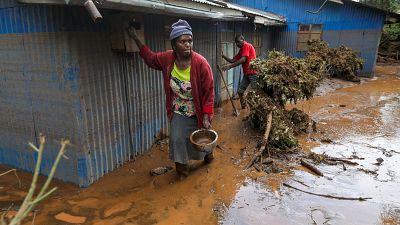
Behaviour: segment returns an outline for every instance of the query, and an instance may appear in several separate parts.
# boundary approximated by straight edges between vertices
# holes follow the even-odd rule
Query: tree
[[[359,2],[372,6],[385,10],[393,12],[399,12],[400,8],[400,1],[398,0],[362,0]]]

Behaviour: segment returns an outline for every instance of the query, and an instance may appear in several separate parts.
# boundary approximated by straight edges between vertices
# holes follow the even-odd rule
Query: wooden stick
[[[265,149],[268,142],[269,134],[271,129],[272,119],[272,110],[268,115],[267,125],[263,138],[263,143],[259,150],[259,152],[253,156],[253,157],[248,164],[247,163],[246,169],[249,169],[257,160],[262,154]],[[262,165],[262,161],[261,159],[261,163]]]
[[[19,184],[19,188],[21,188],[21,181],[17,173],[16,169],[12,169],[10,170],[5,172],[1,174],[0,175],[1,176],[5,175],[9,173],[14,172],[15,175],[17,179]]]
[[[368,199],[373,199],[369,197],[360,197],[356,198],[350,197],[343,197],[330,195],[314,193],[297,188],[285,183],[283,183],[284,186],[300,191],[305,193],[313,195],[318,196],[324,197],[337,199],[342,200],[351,200],[366,201]]]
[[[323,173],[321,171],[311,164],[307,162],[302,159],[300,159],[301,165],[307,168],[316,174],[320,176],[323,176]]]
[[[359,165],[358,163],[350,161],[351,160],[341,159],[343,158],[330,157],[325,158],[330,161],[337,161],[345,163],[351,165]]]
[[[263,144],[260,149],[260,167],[262,168],[263,159],[262,157],[264,150],[265,152],[266,145],[267,145],[270,132],[272,123],[272,111],[270,111],[267,117],[267,125],[266,130],[264,134],[263,140]],[[269,147],[268,149],[268,156],[270,159],[271,155],[270,157]]]

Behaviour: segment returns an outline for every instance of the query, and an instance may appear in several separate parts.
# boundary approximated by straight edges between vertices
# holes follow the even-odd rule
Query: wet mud
[[[295,107],[307,112],[316,123],[316,131],[298,137],[305,152],[324,153],[332,157],[349,158],[359,165],[338,165],[315,164],[325,175],[319,177],[298,164],[295,170],[268,174],[254,170],[243,170],[253,153],[262,134],[256,132],[243,120],[247,114],[242,109],[240,117],[233,116],[233,111],[229,103],[219,110],[213,122],[213,129],[217,131],[219,136],[218,145],[215,149],[215,160],[210,164],[205,164],[201,161],[193,161],[191,175],[183,180],[172,170],[158,176],[151,176],[149,172],[156,167],[175,165],[168,158],[168,142],[163,140],[154,145],[150,151],[109,174],[84,190],[72,185],[56,181],[52,184],[59,187],[56,193],[37,207],[23,224],[31,224],[34,217],[35,224],[55,225],[62,224],[135,224],[139,225],[156,224],[287,224],[400,224],[400,195],[399,188],[400,158],[400,67],[378,68],[378,77],[371,79],[362,79],[361,85],[335,80],[329,80],[319,88],[318,95],[310,101],[298,103]],[[8,174],[0,178],[0,205],[2,209],[12,206],[9,214],[14,212],[28,190],[31,178],[30,174],[18,171],[22,184],[21,188],[13,174]],[[314,193],[348,197],[372,197],[366,201],[340,200],[311,195],[283,186],[283,183]],[[0,166],[0,171],[6,171],[8,167]]]
[[[247,184],[240,187],[221,224],[400,224],[400,194],[397,190],[399,186],[400,160],[400,70],[393,68],[380,68],[378,77],[371,79],[363,79],[360,85],[345,85],[334,91],[328,88],[328,92],[321,91],[320,96],[306,102],[301,102],[295,106],[309,114],[313,120],[317,122],[317,133],[311,132],[300,137],[300,142],[306,152],[324,153],[332,157],[347,158],[352,158],[358,165],[351,166],[342,164],[332,165],[321,164],[316,167],[324,173],[323,177],[317,176],[308,170],[302,168],[283,178],[271,174],[259,177],[255,180],[247,179]],[[358,201],[340,200],[311,195],[282,185],[283,182],[300,189],[313,193],[347,197],[367,197],[372,198],[365,201]],[[276,186],[277,178],[281,183]],[[341,82],[334,82],[336,86]]]

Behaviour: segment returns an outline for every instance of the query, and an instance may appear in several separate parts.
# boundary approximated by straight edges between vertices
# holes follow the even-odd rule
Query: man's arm
[[[234,63],[235,61],[235,60],[228,57],[223,54],[222,53],[222,58],[226,60],[226,61],[230,63]]]
[[[242,56],[239,60],[235,61],[232,63],[222,66],[221,69],[224,71],[228,70],[244,63],[245,61],[246,63],[247,58],[246,56]]]

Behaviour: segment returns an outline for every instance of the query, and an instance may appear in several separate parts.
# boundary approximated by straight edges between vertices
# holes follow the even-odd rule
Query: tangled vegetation
[[[327,43],[323,41],[317,40],[309,41],[309,50],[306,54],[305,59],[306,63],[309,67],[309,69],[319,74],[320,79],[326,75],[333,77],[337,77],[346,80],[358,82],[360,81],[356,75],[357,71],[362,70],[364,63],[364,59],[360,58],[354,50],[343,45],[338,48],[329,48]]]
[[[327,43],[322,41],[311,41],[309,44],[309,50],[304,58],[296,58],[286,55],[282,52],[274,51],[269,52],[267,59],[256,59],[251,64],[252,69],[258,70],[258,87],[247,94],[246,100],[250,108],[250,113],[249,118],[253,126],[262,130],[266,130],[267,116],[271,111],[273,116],[271,128],[268,139],[268,149],[274,151],[282,151],[294,149],[298,147],[298,143],[295,134],[307,131],[310,123],[310,119],[308,115],[302,111],[295,108],[291,110],[287,110],[284,105],[288,102],[295,103],[300,100],[306,100],[311,99],[321,79],[328,76],[339,77],[349,80],[356,81],[357,77],[355,75],[358,70],[362,69],[363,60],[357,56],[356,52],[349,48],[342,46],[338,48],[330,49]]]

